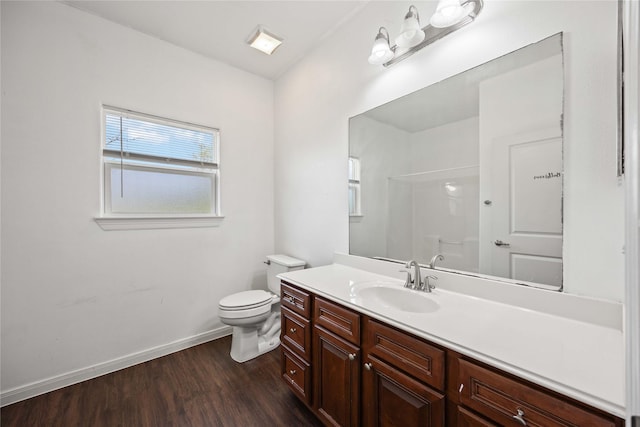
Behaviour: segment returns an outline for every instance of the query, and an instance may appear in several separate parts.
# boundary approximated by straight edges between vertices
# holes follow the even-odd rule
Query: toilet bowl
[[[276,275],[285,272],[304,268],[305,262],[285,255],[269,255],[266,262],[268,266],[267,279],[269,291],[261,290],[244,291],[227,296],[221,299],[218,306],[220,320],[224,323],[233,327],[232,342],[230,354],[233,360],[240,362],[245,362],[274,349],[280,344],[280,282]]]

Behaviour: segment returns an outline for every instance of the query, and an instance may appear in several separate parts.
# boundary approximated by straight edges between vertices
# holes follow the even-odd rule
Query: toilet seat
[[[228,296],[221,299],[218,306],[223,309],[238,310],[246,310],[260,307],[269,303],[270,303],[274,295],[264,290],[253,290],[236,293]]]
[[[228,319],[237,319],[248,318],[256,316],[266,315],[270,312],[272,303],[277,298],[274,294],[261,290],[253,290],[236,293],[228,296],[220,300],[219,307],[220,317]]]

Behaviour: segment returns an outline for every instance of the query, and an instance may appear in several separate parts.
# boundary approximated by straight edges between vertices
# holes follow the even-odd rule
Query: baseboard
[[[94,378],[163,356],[232,334],[232,328],[228,326],[222,327],[162,345],[124,356],[91,366],[10,389],[0,393],[0,406],[5,406],[14,403],[87,380]]]

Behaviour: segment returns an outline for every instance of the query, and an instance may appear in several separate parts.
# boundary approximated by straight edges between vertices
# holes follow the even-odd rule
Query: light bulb
[[[463,7],[461,5],[459,0],[440,0],[437,6],[435,14],[430,18],[430,23],[433,27],[442,28],[452,26],[458,23],[468,16],[475,9],[475,2],[469,2]]]
[[[397,46],[404,48],[410,48],[416,46],[424,40],[425,34],[423,30],[421,29],[417,9],[412,5],[406,15],[402,25],[401,32],[395,40]]]
[[[393,58],[394,54],[389,45],[388,33],[384,27],[381,27],[377,35],[372,48],[371,53],[368,59],[368,63],[375,65],[383,64],[387,62]]]

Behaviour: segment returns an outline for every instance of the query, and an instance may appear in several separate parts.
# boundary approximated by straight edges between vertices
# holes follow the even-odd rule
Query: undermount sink
[[[351,285],[351,294],[353,302],[368,308],[382,307],[399,311],[414,313],[431,313],[438,310],[440,306],[429,293],[421,291],[407,289],[396,282],[374,281],[372,282],[365,282],[355,283]]]

